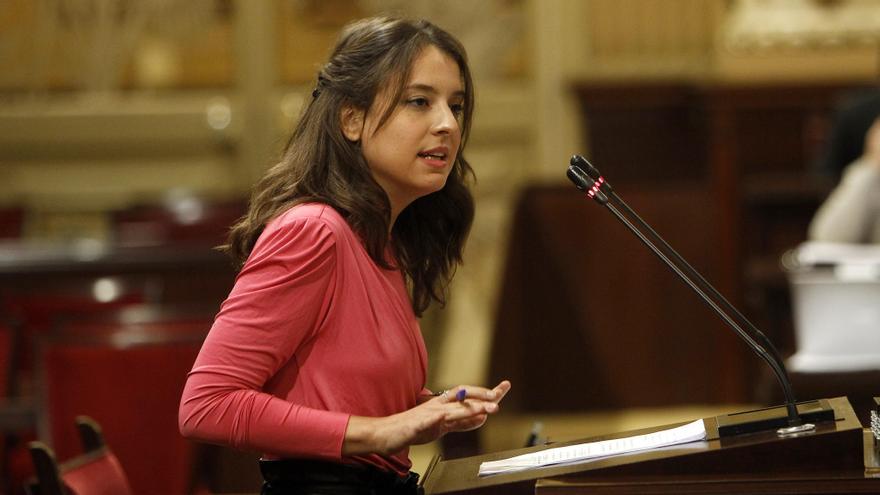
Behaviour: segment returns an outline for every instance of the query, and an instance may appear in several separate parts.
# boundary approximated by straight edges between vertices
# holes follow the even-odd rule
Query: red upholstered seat
[[[0,321],[0,408],[4,408],[8,407],[8,401],[12,383],[13,376],[12,371],[15,339],[14,328],[4,322]],[[9,472],[8,465],[7,438],[10,425],[4,424],[0,424],[0,479],[7,477]],[[10,490],[8,484],[4,482],[0,484],[0,490]],[[6,417],[0,411],[0,418]]]
[[[247,203],[243,200],[236,200],[221,202],[207,201],[203,198],[185,194],[170,198],[163,204],[149,205],[141,205],[113,213],[111,219],[114,241],[121,245],[155,245],[187,243],[214,246],[224,243],[230,228],[247,210]]]
[[[81,465],[62,474],[63,482],[73,495],[124,495],[133,493],[119,461],[112,452],[108,451],[96,457],[89,462],[85,462]]]
[[[20,207],[9,207],[7,208],[0,208],[0,239],[16,239],[21,238],[23,230],[25,217],[25,210]]]
[[[31,287],[6,288],[2,293],[3,312],[21,323],[24,327],[38,331],[48,328],[58,317],[68,315],[87,315],[135,304],[144,303],[156,298],[156,293],[162,289],[156,286],[156,282],[148,277],[130,277],[111,276],[107,277],[89,277],[52,283],[44,283]]]
[[[4,288],[0,289],[0,312],[8,318],[17,322],[21,330],[21,344],[16,351],[20,354],[14,357],[18,367],[14,372],[21,373],[19,379],[29,383],[32,364],[31,351],[36,337],[49,330],[58,319],[95,314],[149,301],[158,290],[154,281],[148,277],[114,277],[94,277],[26,287]]]
[[[133,495],[133,491],[122,466],[115,454],[104,444],[100,428],[96,422],[90,418],[81,416],[76,419],[85,452],[60,465],[58,464],[53,450],[42,442],[31,442],[30,449],[36,473],[36,482],[30,484],[31,490],[43,495]]]
[[[14,327],[0,320],[0,398],[8,397],[11,387],[12,373],[15,339]]]
[[[179,435],[177,424],[177,410],[184,382],[210,325],[210,316],[204,320],[144,322],[132,325],[120,323],[65,325],[41,339],[37,354],[38,374],[38,395],[42,415],[40,438],[49,439],[61,458],[71,455],[76,448],[76,439],[67,427],[76,415],[87,414],[102,424],[105,437],[124,466],[134,491],[143,494],[165,494],[186,493],[190,485],[196,446]]]

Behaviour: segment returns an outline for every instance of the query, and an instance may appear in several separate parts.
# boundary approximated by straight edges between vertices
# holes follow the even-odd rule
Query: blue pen
[[[467,394],[466,390],[462,388],[457,391],[455,395],[455,401],[460,402],[465,401]],[[432,394],[437,397],[443,397],[449,400],[449,390],[446,390]]]

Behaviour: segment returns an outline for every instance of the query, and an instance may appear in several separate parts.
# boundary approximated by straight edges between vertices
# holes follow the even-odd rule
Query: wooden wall
[[[726,86],[689,83],[642,83],[626,85],[581,84],[577,88],[592,160],[623,198],[730,300],[785,351],[790,350],[791,334],[786,282],[777,262],[780,254],[805,239],[807,223],[831,186],[811,173],[835,101],[850,88],[844,84]],[[610,214],[567,186],[527,188],[518,203],[496,323],[491,379],[512,376],[519,380],[510,404],[517,410],[574,410],[698,403],[744,402],[755,399],[763,364],[703,303]]]

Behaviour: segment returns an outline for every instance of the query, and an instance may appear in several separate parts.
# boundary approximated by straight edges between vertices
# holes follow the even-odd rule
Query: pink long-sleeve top
[[[382,269],[370,258],[360,240],[337,211],[323,204],[304,204],[293,207],[270,222],[263,231],[220,310],[189,375],[181,400],[178,425],[186,437],[261,452],[268,458],[315,458],[348,463],[363,463],[404,474],[411,468],[407,449],[387,457],[376,454],[343,458],[340,452],[350,415],[381,417],[414,408],[426,381],[427,358],[424,344],[401,271]]]

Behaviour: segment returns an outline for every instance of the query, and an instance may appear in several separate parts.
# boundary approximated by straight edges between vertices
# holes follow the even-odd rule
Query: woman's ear
[[[340,116],[340,122],[343,134],[349,141],[356,142],[360,140],[363,132],[365,111],[351,105],[347,105],[342,108]]]

